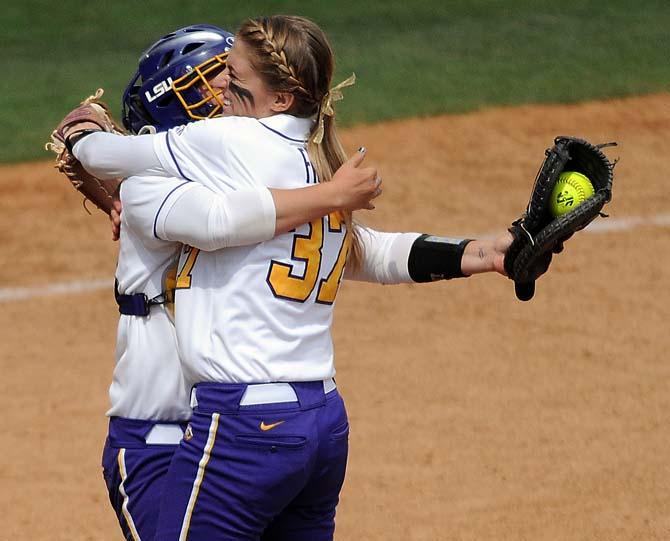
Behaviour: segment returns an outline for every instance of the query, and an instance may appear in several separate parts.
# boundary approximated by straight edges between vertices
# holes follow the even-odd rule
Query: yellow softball
[[[550,199],[550,211],[555,218],[563,215],[575,208],[589,198],[593,196],[595,192],[592,184],[586,176],[578,172],[572,171],[566,171],[561,174],[553,189]]]

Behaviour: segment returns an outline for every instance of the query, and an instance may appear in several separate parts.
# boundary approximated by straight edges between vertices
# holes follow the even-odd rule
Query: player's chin
[[[235,116],[236,114],[235,109],[231,100],[229,97],[224,96],[222,100],[221,116]]]

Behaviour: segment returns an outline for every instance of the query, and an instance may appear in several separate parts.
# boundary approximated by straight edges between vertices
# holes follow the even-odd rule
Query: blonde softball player
[[[156,183],[145,177],[135,190],[121,196],[125,204],[139,210],[122,214],[123,223],[116,274],[116,297],[121,315],[117,331],[116,360],[110,392],[109,428],[102,459],[104,476],[110,499],[126,539],[153,539],[165,475],[190,414],[189,389],[184,380],[177,351],[174,327],[165,305],[165,278],[181,247],[180,243],[158,239],[148,233],[142,218],[153,220],[164,194],[155,190]],[[163,190],[181,189],[184,194],[173,208],[174,213],[185,212],[192,218],[188,205],[195,201],[210,220],[210,226],[199,227],[195,235],[185,235],[196,247],[223,246],[263,240],[332,210],[334,199],[344,208],[368,208],[375,191],[375,170],[356,169],[364,156],[359,155],[340,170],[331,190],[325,193],[320,187],[294,191],[284,197],[280,191],[246,190],[223,196],[200,186],[182,187],[183,180],[159,178]],[[192,25],[167,34],[142,53],[137,73],[130,81],[123,98],[124,124],[132,133],[144,130],[161,131],[193,120],[194,115],[208,115],[216,109],[210,104],[187,108],[169,90],[158,105],[149,92],[165,79],[177,80],[188,69],[205,65],[210,68],[223,61],[233,39],[232,34],[211,25]],[[201,101],[200,93],[192,92],[192,101]],[[183,234],[179,227],[185,220],[179,220],[175,235]],[[134,197],[138,193],[141,206]]]
[[[413,233],[383,233],[352,224],[351,212],[331,213],[287,233],[257,244],[209,251],[186,247],[182,252],[176,282],[176,329],[185,378],[196,385],[192,394],[193,416],[171,466],[163,500],[156,539],[209,539],[318,541],[333,539],[335,510],[345,473],[348,448],[348,420],[334,381],[335,369],[330,329],[337,290],[346,266],[348,278],[388,283],[433,281],[492,271],[504,274],[503,259],[512,237],[507,233],[492,241],[441,238]],[[224,73],[211,86],[223,89],[223,117],[196,123],[163,134],[127,139],[104,133],[87,135],[73,149],[87,168],[111,163],[156,171],[205,184],[219,193],[266,187],[292,189],[328,181],[345,159],[333,126],[333,102],[340,98],[342,85],[330,89],[333,66],[332,51],[322,31],[313,22],[298,17],[276,16],[246,21],[239,30]],[[166,194],[153,219],[153,235],[167,239],[166,229],[179,216],[172,211],[178,190]]]

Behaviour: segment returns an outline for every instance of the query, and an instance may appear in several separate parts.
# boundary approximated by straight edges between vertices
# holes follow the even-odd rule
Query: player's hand
[[[513,236],[509,231],[505,231],[503,234],[495,238],[493,242],[493,249],[492,258],[493,270],[506,277],[506,272],[504,268],[504,258],[513,240]]]
[[[113,200],[112,207],[110,211],[110,219],[112,231],[112,241],[118,241],[120,236],[121,218],[122,206],[120,201],[117,195],[115,195]]]
[[[505,255],[511,244],[513,239],[511,234],[507,231],[493,239],[482,239],[474,240],[466,245],[461,263],[461,269],[464,275],[470,275],[488,272],[496,272],[505,276],[504,261]]]
[[[337,206],[342,210],[354,211],[361,209],[373,210],[375,207],[372,201],[382,193],[382,181],[375,167],[361,167],[366,155],[366,149],[362,147],[351,156],[335,173],[331,180],[331,184],[336,190]]]

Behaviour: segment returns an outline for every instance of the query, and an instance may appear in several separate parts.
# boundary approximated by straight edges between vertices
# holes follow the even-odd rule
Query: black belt
[[[151,306],[164,304],[166,301],[163,291],[158,296],[149,299],[145,293],[125,294],[119,294],[118,289],[118,279],[115,282],[115,296],[117,304],[119,308],[119,313],[125,315],[148,316],[150,312]]]

